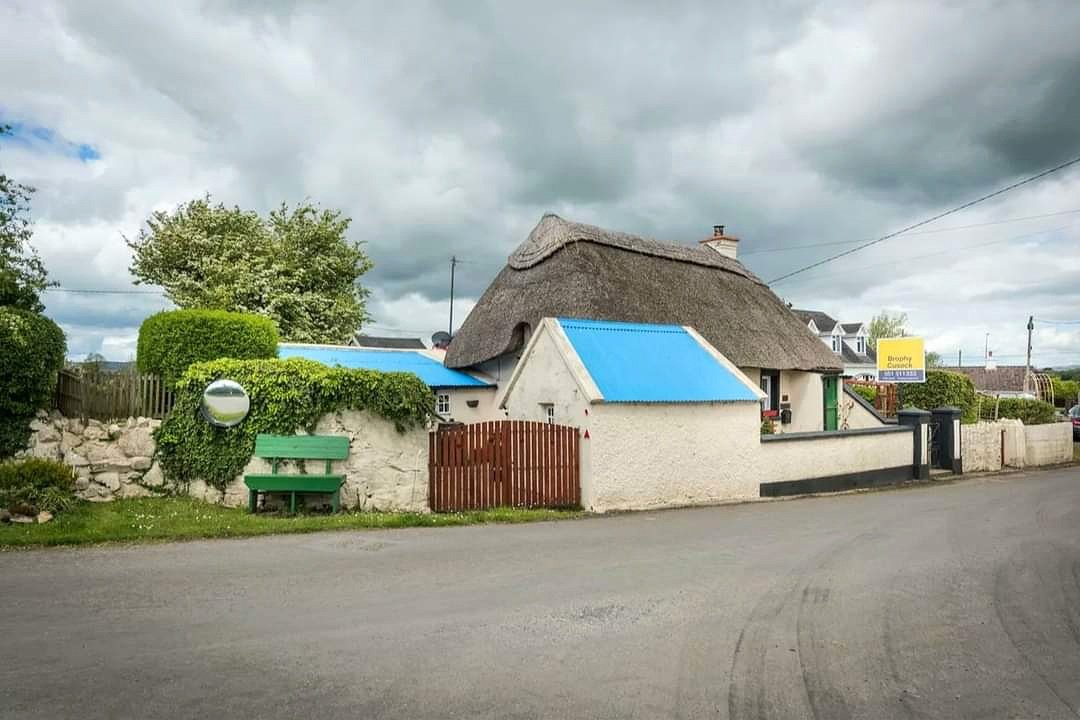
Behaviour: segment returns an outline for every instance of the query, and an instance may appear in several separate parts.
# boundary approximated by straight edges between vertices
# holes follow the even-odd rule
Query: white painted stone
[[[113,471],[94,474],[94,481],[111,491],[119,490],[121,484],[120,473]]]
[[[52,513],[47,511],[42,511],[37,514],[36,518],[36,522],[39,524],[50,522],[54,517]]]
[[[129,456],[152,457],[156,448],[155,442],[152,436],[150,428],[146,427],[135,427],[124,432],[119,438],[118,443],[119,448]]]
[[[158,463],[154,462],[143,476],[140,483],[150,487],[159,487],[164,485],[165,480],[160,466]]]
[[[35,518],[31,516],[17,514],[10,517],[10,522],[14,523],[23,524],[31,524],[35,522]]]

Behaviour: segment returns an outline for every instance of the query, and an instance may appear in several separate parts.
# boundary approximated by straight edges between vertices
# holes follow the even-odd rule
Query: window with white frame
[[[856,339],[856,349],[859,354],[866,354],[866,338],[863,336],[858,336]]]
[[[834,353],[840,353],[841,351],[842,336],[835,334],[832,337],[832,349]]]
[[[555,424],[555,408],[553,403],[541,403],[542,414],[544,421],[548,424]]]
[[[447,416],[451,411],[450,395],[446,393],[437,393],[436,411],[438,415]]]

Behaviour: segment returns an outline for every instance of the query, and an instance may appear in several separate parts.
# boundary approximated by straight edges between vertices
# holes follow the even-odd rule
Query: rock
[[[40,418],[47,419],[49,416],[48,410],[40,409],[35,412],[35,417]]]
[[[35,517],[26,515],[17,514],[12,516],[10,521],[13,523],[26,524],[31,524],[35,522]]]
[[[130,460],[132,469],[138,471],[148,470],[153,462],[151,457],[131,457]]]
[[[65,430],[62,434],[61,443],[61,450],[66,452],[75,448],[82,444],[83,440],[81,436]]]
[[[118,494],[118,498],[136,498],[149,497],[155,495],[150,490],[136,483],[125,484]]]
[[[141,428],[150,427],[153,419],[146,417],[139,417],[136,421],[136,426]]]
[[[89,461],[95,472],[127,472],[132,469],[131,461],[117,445],[99,443],[90,447],[88,453]]]
[[[34,457],[55,460],[60,460],[62,456],[59,442],[53,442],[45,443],[37,442],[30,450],[30,455]]]
[[[88,459],[73,450],[68,450],[64,453],[63,460],[67,465],[75,468],[88,467],[90,464]]]
[[[42,511],[37,514],[36,518],[36,522],[39,524],[50,522],[54,517],[52,513],[47,511]]]
[[[125,427],[129,429],[135,428],[137,425],[137,420],[133,417],[129,417],[125,423]]]
[[[90,424],[84,429],[82,434],[85,439],[98,441],[108,439],[108,432],[99,423],[96,425]],[[90,423],[96,423],[97,421],[91,420]]]
[[[89,474],[85,475],[77,475],[75,482],[75,486],[77,491],[84,491],[89,488],[90,484],[90,479]]]
[[[118,445],[129,457],[152,457],[156,449],[156,444],[152,435],[152,430],[148,427],[137,427],[127,431],[119,438]]]
[[[46,443],[61,442],[61,433],[57,428],[50,424],[44,426],[38,430],[36,432],[35,438],[37,443]]]
[[[68,431],[81,437],[87,427],[78,419],[69,419],[67,422]]]
[[[155,461],[143,476],[140,483],[149,487],[159,487],[163,486],[165,481],[163,475],[160,465]]]
[[[94,477],[94,481],[111,491],[119,490],[121,486],[120,477],[119,473],[114,471],[97,473]]]
[[[59,423],[62,427],[62,424],[65,419],[59,410],[54,409],[49,412],[48,417],[55,425]]]
[[[32,420],[29,426],[32,433],[37,433],[49,426],[42,420],[40,414],[37,419]],[[47,418],[47,414],[45,417]]]
[[[0,522],[6,523],[10,523],[12,516],[10,512],[6,509],[0,509]]]

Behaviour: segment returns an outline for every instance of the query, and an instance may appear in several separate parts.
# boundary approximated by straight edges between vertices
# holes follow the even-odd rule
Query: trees
[[[29,201],[33,188],[18,182],[0,172],[0,306],[8,306],[39,313],[44,309],[39,294],[50,285],[44,265],[31,246],[32,227],[29,215]],[[0,136],[11,133],[9,126],[0,125]]]
[[[137,238],[127,241],[134,255],[131,271],[140,282],[161,285],[172,302],[185,309],[211,309],[256,313],[274,319],[284,341],[341,343],[353,335],[368,318],[364,302],[369,292],[358,285],[359,278],[373,266],[359,242],[345,239],[350,220],[337,211],[321,210],[307,202],[291,209],[284,204],[264,218],[254,212],[212,204],[210,196],[181,205],[175,212],[155,212]]]
[[[877,340],[881,338],[898,337],[906,333],[907,313],[891,314],[884,310],[870,321],[868,332],[869,334],[868,343],[870,347],[876,349]]]

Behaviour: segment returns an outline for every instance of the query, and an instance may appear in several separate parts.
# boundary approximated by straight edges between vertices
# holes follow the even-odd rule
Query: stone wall
[[[1005,419],[994,422],[983,422],[962,426],[962,458],[964,472],[997,471],[1003,468],[1018,468],[1065,463],[1072,460],[1071,423],[1056,423],[1026,426],[1017,419]]]
[[[145,418],[131,418],[117,424],[66,418],[54,411],[51,415],[41,411],[31,425],[32,435],[29,447],[23,454],[65,462],[77,471],[77,495],[83,499],[102,502],[122,498],[147,496],[166,489],[165,480],[155,457],[156,444],[152,435],[162,421]],[[345,474],[346,479],[341,491],[342,506],[351,508],[426,512],[428,499],[427,464],[428,442],[426,429],[419,429],[398,433],[391,422],[365,411],[346,411],[322,416],[315,429],[315,434],[348,436],[351,442],[348,460],[332,463],[332,472]],[[187,494],[200,500],[233,506],[244,506],[248,500],[248,491],[243,482],[244,473],[270,473],[270,463],[253,457],[243,472],[222,490],[201,481],[194,481],[187,488]],[[308,461],[307,472],[324,472],[324,462]],[[305,499],[317,505],[329,502],[326,498],[311,495]],[[284,463],[278,471],[297,472],[295,463]],[[270,498],[271,504],[280,504],[280,498]]]
[[[64,462],[75,469],[77,476],[77,495],[82,499],[99,502],[122,498],[147,496],[163,489],[164,481],[161,469],[154,459],[156,448],[153,433],[161,421],[148,418],[131,418],[122,422],[112,423],[63,417],[57,412],[47,413],[41,410],[31,424],[32,435],[28,449],[22,454]]]

